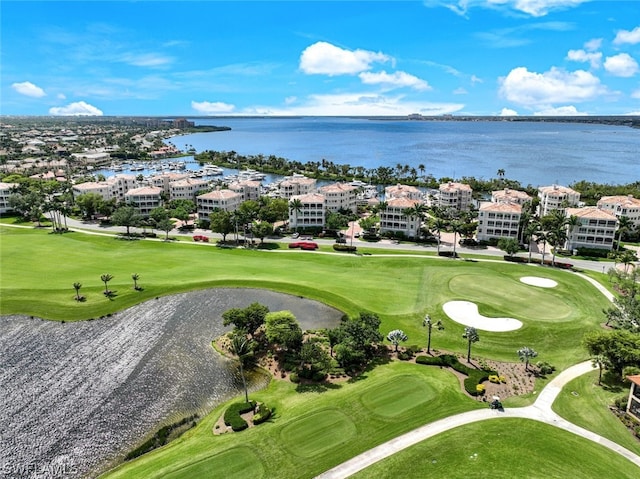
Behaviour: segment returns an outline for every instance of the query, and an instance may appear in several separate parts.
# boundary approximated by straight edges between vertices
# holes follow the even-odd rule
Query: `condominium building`
[[[189,173],[166,172],[156,175],[154,175],[148,178],[148,181],[151,186],[159,187],[162,188],[165,194],[170,195],[170,187],[171,183],[178,181],[185,180],[191,178]]]
[[[228,189],[226,190],[217,190],[197,196],[196,200],[197,212],[199,219],[208,221],[210,213],[217,210],[230,211],[234,211],[238,208],[242,201],[242,195]]]
[[[567,208],[565,214],[567,218],[574,216],[579,219],[579,225],[575,226],[567,225],[567,237],[565,249],[572,250],[580,247],[612,249],[616,231],[617,223],[617,219],[614,214],[600,208],[591,206],[592,207],[574,208]]]
[[[171,200],[178,199],[183,199],[195,201],[197,193],[208,188],[209,184],[208,180],[187,178],[180,180],[169,182],[169,197]]]
[[[449,208],[461,211],[465,211],[471,208],[472,202],[472,188],[466,184],[454,182],[447,182],[439,185],[436,204],[442,208]]]
[[[104,181],[82,183],[73,185],[72,189],[74,196],[89,193],[94,193],[100,195],[106,201],[114,199],[118,202],[124,201],[126,193],[130,190],[138,186],[136,176],[123,174],[113,176],[108,178]]]
[[[630,195],[625,196],[606,196],[601,198],[597,203],[597,207],[606,211],[608,211],[615,215],[618,219],[623,216],[629,218],[636,228],[640,226],[640,200]]]
[[[303,195],[298,195],[291,197],[290,201],[299,200],[301,204],[299,210],[294,208],[289,208],[289,222],[290,228],[296,229],[300,227],[324,227],[325,223],[326,199],[324,195],[317,193],[311,193]]]
[[[233,191],[241,195],[242,195],[243,201],[251,200],[256,201],[260,198],[261,192],[261,182],[254,180],[242,180],[229,183],[228,188]]]
[[[125,194],[125,202],[134,207],[137,213],[143,216],[149,216],[152,210],[161,206],[162,204],[162,196],[163,190],[158,187],[142,187],[131,189]]]
[[[316,191],[316,179],[306,177],[298,174],[294,174],[281,182],[279,186],[279,195],[284,198],[291,198],[297,195],[305,195]]]
[[[319,188],[319,193],[325,196],[326,210],[333,212],[337,212],[341,210],[352,211],[350,212],[357,213],[357,195],[358,187],[343,183],[335,183]]]
[[[380,233],[388,232],[401,233],[408,237],[418,237],[421,224],[421,218],[406,215],[405,212],[408,208],[412,208],[423,201],[416,199],[411,199],[404,197],[388,199],[387,206],[384,210],[380,212]]]
[[[505,188],[501,190],[493,191],[492,194],[491,201],[495,203],[513,203],[521,205],[532,200],[532,197],[525,192],[508,188]]]
[[[538,187],[538,195],[540,202],[538,208],[538,216],[543,217],[549,215],[553,210],[558,210],[564,214],[565,208],[578,206],[580,198],[580,193],[568,187],[557,185],[553,185],[551,186]]]
[[[518,239],[519,226],[522,210],[521,204],[508,202],[482,202],[479,207],[478,218],[477,237],[478,241],[485,241],[493,239],[508,238]]]
[[[8,183],[0,182],[0,215],[12,210],[9,206],[9,200],[10,196],[14,194],[13,189],[19,185],[12,183]]]
[[[394,198],[407,198],[413,200],[422,200],[423,194],[418,188],[411,186],[407,185],[398,184],[385,187],[385,198],[388,200]]]

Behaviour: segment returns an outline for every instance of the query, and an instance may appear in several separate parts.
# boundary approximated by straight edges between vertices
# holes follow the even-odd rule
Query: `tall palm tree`
[[[616,245],[616,251],[618,251],[620,245],[621,239],[623,232],[628,231],[633,225],[633,223],[628,216],[622,216],[618,218],[617,232],[618,230],[618,239]]]
[[[245,365],[252,353],[251,343],[249,339],[240,335],[234,335],[231,341],[230,347],[233,354],[238,357],[242,381],[245,394],[245,402],[249,402],[247,385],[244,370]]]
[[[418,170],[419,170],[423,179],[424,182],[424,173],[426,169],[424,164],[419,164],[418,166]]]
[[[465,333],[463,334],[463,338],[467,339],[468,345],[467,358],[467,362],[470,363],[471,349],[472,344],[479,341],[480,339],[477,329],[473,327],[465,327]]]
[[[561,226],[556,228],[548,234],[548,239],[549,243],[553,246],[551,266],[555,266],[555,259],[557,251],[565,242],[567,237],[566,232],[563,226]]]
[[[566,236],[570,243],[574,235],[576,228],[579,228],[581,225],[581,219],[575,215],[571,215],[566,219],[564,223],[567,228],[567,232]]]
[[[543,246],[542,255],[542,263],[540,264],[544,265],[545,258],[546,252],[546,246],[549,239],[549,235],[548,231],[542,230],[538,230],[535,234],[536,238],[536,242],[542,242]]]
[[[463,225],[461,221],[457,220],[452,220],[449,225],[449,229],[454,233],[453,250],[453,256],[455,259],[456,255],[456,248],[457,238],[463,229]]]
[[[436,231],[437,243],[437,250],[438,254],[440,253],[441,239],[441,232],[447,228],[447,222],[442,218],[436,217],[431,224],[432,231]]]
[[[296,227],[295,229],[297,233],[298,227],[298,214],[302,211],[303,207],[303,205],[302,201],[298,198],[293,198],[289,203],[289,208],[291,213],[294,213],[295,217]]]
[[[531,263],[532,249],[533,244],[535,235],[540,228],[540,224],[536,221],[532,221],[524,228],[524,232],[523,239],[526,239],[528,243],[528,262]]]
[[[420,227],[423,219],[426,214],[427,210],[426,206],[422,203],[417,203],[413,206],[405,209],[403,212],[404,215],[410,218],[413,218],[417,220],[415,239],[417,240],[419,236]]]
[[[113,275],[109,274],[102,274],[101,276],[101,280],[104,282],[105,286],[105,292],[103,293],[108,294],[109,292],[108,285],[109,284],[107,283],[113,279]]]
[[[435,324],[433,323],[429,314],[427,314],[424,319],[423,322],[423,328],[425,325],[428,329],[428,337],[427,350],[427,354],[430,354],[430,350],[432,330],[435,325],[437,327],[436,328],[440,330],[444,329],[440,320],[438,320]]]

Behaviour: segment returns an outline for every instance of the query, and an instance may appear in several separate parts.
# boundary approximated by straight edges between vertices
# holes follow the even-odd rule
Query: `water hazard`
[[[231,307],[244,307],[255,301],[267,305],[271,311],[290,309],[305,329],[336,326],[343,313],[320,303],[293,296],[261,290],[221,288],[187,293],[153,300],[100,320],[71,323],[52,322],[21,316],[0,316],[0,454],[0,477],[93,477],[122,458],[126,452],[161,425],[175,421],[194,412],[205,414],[216,404],[240,392],[240,384],[236,364],[218,355],[211,347],[211,341],[228,330],[222,324],[221,314]]]

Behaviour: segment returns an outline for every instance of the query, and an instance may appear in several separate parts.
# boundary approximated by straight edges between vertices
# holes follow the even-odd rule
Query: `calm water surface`
[[[625,184],[640,179],[640,129],[618,126],[571,123],[487,121],[420,121],[335,118],[214,118],[193,120],[198,124],[229,126],[232,130],[174,137],[170,141],[182,149],[192,146],[197,150],[235,151],[243,155],[274,155],[301,162],[328,160],[337,163],[370,168],[407,164],[417,169],[420,164],[425,165],[425,174],[432,174],[435,178],[472,176],[487,179],[495,177],[498,169],[504,169],[508,178],[520,181],[524,185],[570,184],[580,180],[614,184]]]

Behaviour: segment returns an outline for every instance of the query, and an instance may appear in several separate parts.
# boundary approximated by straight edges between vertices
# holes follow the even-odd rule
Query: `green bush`
[[[358,247],[349,245],[337,243],[333,245],[333,249],[336,251],[350,252],[354,252],[358,249],[356,248]]]
[[[556,368],[548,363],[549,362],[541,362],[541,361],[536,363],[536,366],[539,370],[540,374],[545,375],[550,374],[554,372]]]
[[[291,373],[289,377],[290,381],[293,383],[299,383],[300,381],[300,379],[297,373]]]
[[[321,382],[325,380],[327,375],[326,373],[321,371],[316,371],[318,372],[314,372],[311,379],[315,382]]]
[[[240,431],[246,429],[248,426],[247,422],[240,415],[252,411],[255,407],[255,401],[250,401],[231,404],[224,414],[224,421],[227,426],[231,426],[233,431]]]
[[[257,406],[256,414],[255,412],[253,419],[254,426],[260,424],[266,421],[271,417],[272,413],[271,409],[262,403]]]
[[[477,388],[478,385],[488,379],[490,375],[497,375],[497,372],[489,369],[475,369],[460,363],[457,357],[453,355],[446,354],[438,356],[418,356],[415,363],[422,364],[449,367],[467,376],[464,381],[464,387],[466,392],[474,397],[480,394]]]

